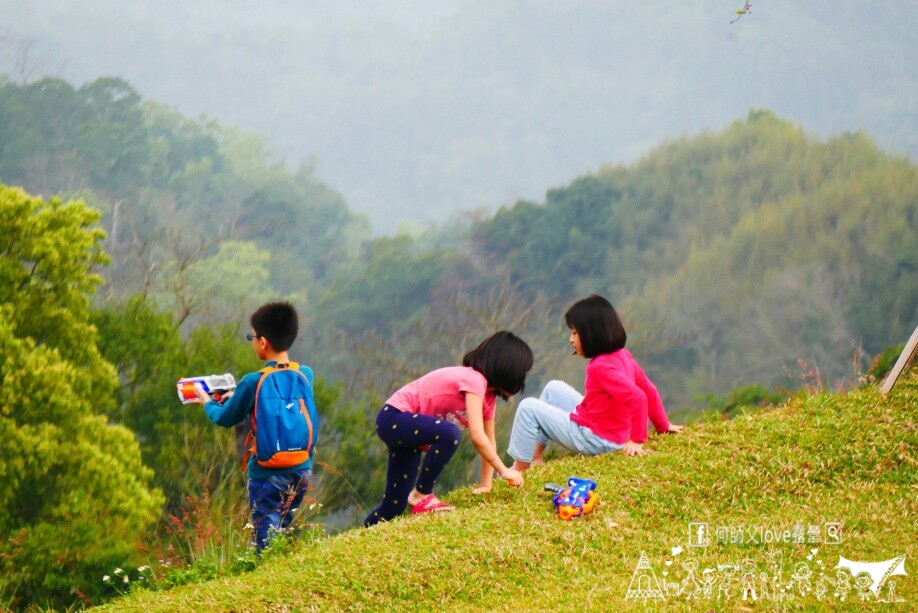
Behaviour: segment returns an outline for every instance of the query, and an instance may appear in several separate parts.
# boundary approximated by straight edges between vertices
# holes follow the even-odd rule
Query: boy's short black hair
[[[584,356],[590,358],[603,354],[617,351],[625,347],[627,339],[627,334],[615,309],[609,301],[599,295],[592,295],[587,298],[575,302],[568,310],[565,315],[565,320],[568,327],[577,331]]]
[[[532,350],[524,341],[509,331],[499,331],[485,340],[477,347],[463,356],[462,365],[473,368],[485,376],[489,387],[498,388],[512,395],[522,391],[526,376],[534,361]]]
[[[288,302],[272,302],[259,307],[250,317],[250,323],[255,334],[268,340],[275,351],[286,351],[291,347],[298,334],[298,316],[294,307]]]

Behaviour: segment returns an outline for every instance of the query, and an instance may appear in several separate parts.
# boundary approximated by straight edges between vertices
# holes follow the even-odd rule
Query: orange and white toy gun
[[[206,393],[215,401],[220,402],[237,386],[233,375],[229,373],[221,375],[214,375],[184,378],[178,380],[176,385],[178,396],[183,404],[187,404],[195,402],[198,398],[195,389],[195,384],[200,384]]]

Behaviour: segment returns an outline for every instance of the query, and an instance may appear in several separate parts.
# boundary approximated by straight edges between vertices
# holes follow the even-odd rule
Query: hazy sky
[[[516,1],[488,0],[335,0],[167,0],[126,2],[113,0],[0,0],[0,70],[17,79],[53,73],[80,85],[101,76],[122,76],[145,97],[174,106],[191,118],[201,115],[265,136],[279,160],[314,163],[319,177],[343,194],[352,209],[368,214],[378,232],[388,232],[405,220],[440,220],[460,210],[498,207],[522,198],[542,200],[546,189],[562,185],[605,164],[631,163],[664,140],[721,128],[747,115],[749,108],[769,108],[821,138],[856,129],[870,132],[884,149],[918,159],[918,66],[914,40],[918,27],[918,3],[858,0],[756,1],[751,13],[730,24],[743,1],[575,0]]]

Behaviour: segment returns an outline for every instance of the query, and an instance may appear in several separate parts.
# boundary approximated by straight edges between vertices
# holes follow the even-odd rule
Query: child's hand
[[[197,396],[197,400],[192,403],[197,403],[202,405],[211,400],[210,396],[204,390],[200,383],[197,383],[193,386]]]
[[[681,432],[685,429],[683,425],[678,425],[670,424],[669,429],[668,427],[667,433],[668,433],[676,434]]]
[[[506,480],[510,486],[518,488],[524,484],[524,480],[521,472],[514,469],[510,468],[501,476]]]
[[[488,492],[491,491],[491,486],[480,486],[478,487],[473,489],[473,494],[480,495]]]
[[[633,442],[629,440],[625,445],[622,450],[626,456],[644,456],[645,454],[642,444]]]

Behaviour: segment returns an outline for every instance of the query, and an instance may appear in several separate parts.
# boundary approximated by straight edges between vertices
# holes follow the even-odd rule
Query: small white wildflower
[[[123,573],[123,571],[121,568],[117,568],[114,570],[114,574],[119,575]]]
[[[244,527],[244,529],[249,530],[253,529],[254,527],[252,523],[247,523]]]
[[[104,583],[105,582],[109,582],[111,578],[109,575],[104,575],[102,579]]]
[[[129,583],[129,578],[126,574],[123,578],[123,582],[125,583]]]
[[[150,567],[147,565],[143,565],[145,566],[138,567],[137,571],[142,573],[147,571]]]

